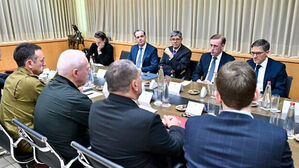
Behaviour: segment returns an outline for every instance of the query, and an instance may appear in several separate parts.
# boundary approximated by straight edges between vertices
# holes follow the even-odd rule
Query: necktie
[[[173,56],[178,52],[175,50],[173,50]]]
[[[213,61],[209,72],[207,80],[210,81],[212,81],[214,72],[215,70],[215,65],[216,67],[215,63],[216,64],[217,57],[213,57]]]
[[[256,65],[255,74],[256,72],[256,77],[258,78],[259,69],[261,68],[261,65],[257,64],[259,65]],[[257,79],[257,81],[258,81],[258,80]]]
[[[136,62],[136,66],[137,68],[141,68],[141,64],[142,60],[141,61],[142,53],[142,49],[144,48],[139,48],[139,55]]]

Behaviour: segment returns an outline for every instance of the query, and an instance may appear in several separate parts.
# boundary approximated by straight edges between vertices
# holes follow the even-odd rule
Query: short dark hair
[[[172,31],[170,34],[170,38],[174,36],[180,36],[178,37],[182,38],[182,33],[180,31],[176,30]]]
[[[37,50],[41,50],[41,47],[35,44],[29,43],[22,43],[18,45],[14,51],[13,55],[14,59],[19,67],[25,66],[25,62],[29,59],[33,60],[35,62],[37,58],[36,54],[35,56],[35,51]]]
[[[111,92],[119,91],[120,92],[126,92],[130,90],[130,85],[132,81],[132,80],[137,79],[138,71],[138,70],[133,62],[129,60],[125,59],[121,59],[121,60],[116,61],[111,64],[110,65],[107,70],[105,76],[105,80],[107,81],[108,89]]]
[[[250,105],[253,99],[255,93],[256,87],[256,76],[252,68],[246,63],[242,61],[234,61],[232,62],[226,63],[220,70],[217,75],[216,80],[216,86],[221,98],[226,106],[239,110]]]
[[[225,44],[226,43],[226,39],[223,35],[219,34],[215,34],[211,36],[210,39],[210,40],[215,39],[221,39],[221,44]]]
[[[270,44],[267,40],[263,39],[259,39],[257,40],[253,43],[251,44],[251,48],[256,47],[254,46],[261,47],[262,47],[264,51],[269,51],[270,49]]]
[[[106,40],[108,42],[109,41],[105,33],[101,31],[99,31],[95,33],[94,36],[95,38],[99,38],[103,40],[103,41]]]
[[[136,37],[135,33],[136,35],[136,32],[139,32],[140,31],[144,33],[144,36],[146,36],[146,34],[144,30],[143,30],[138,29],[134,31],[134,37]]]

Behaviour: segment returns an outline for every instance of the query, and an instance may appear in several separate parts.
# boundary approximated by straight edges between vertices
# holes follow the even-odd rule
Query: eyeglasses
[[[250,53],[253,57],[254,55],[259,56],[263,54],[264,53],[266,52],[250,52]]]
[[[180,38],[171,38],[170,41],[180,41],[182,39]]]

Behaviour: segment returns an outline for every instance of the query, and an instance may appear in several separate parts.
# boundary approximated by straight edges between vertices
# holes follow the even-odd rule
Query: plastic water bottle
[[[293,139],[294,138],[295,122],[295,103],[293,102],[291,102],[290,105],[286,118],[285,118],[283,127],[287,132],[288,137],[289,139]]]
[[[162,101],[162,107],[170,107],[171,105],[169,101],[169,90],[168,85],[169,87],[170,78],[165,78],[163,90]]]
[[[271,81],[268,81],[267,84],[266,89],[265,89],[262,103],[262,107],[266,110],[270,110],[271,104],[271,95],[272,97],[271,88]]]
[[[158,72],[158,76],[157,81],[158,88],[156,90],[155,88],[156,101],[155,99],[154,105],[159,106],[163,105],[162,104],[162,100],[164,88],[164,74],[163,69],[161,66]]]

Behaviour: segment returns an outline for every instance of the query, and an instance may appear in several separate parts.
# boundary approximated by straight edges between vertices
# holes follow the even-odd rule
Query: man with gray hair
[[[58,60],[57,67],[58,75],[55,80],[48,84],[43,90],[37,101],[34,114],[34,126],[36,131],[47,137],[49,142],[54,148],[67,162],[75,157],[77,153],[70,145],[71,141],[76,141],[85,146],[89,146],[88,125],[88,118],[90,107],[92,103],[88,97],[80,92],[78,88],[84,85],[88,79],[89,69],[89,64],[85,55],[82,51],[76,50],[65,50],[60,56]],[[74,164],[73,167],[80,167],[81,165]]]
[[[164,51],[160,64],[163,68],[164,74],[170,76],[177,78],[184,78],[187,71],[187,67],[189,66],[191,55],[191,50],[184,46],[182,43],[183,38],[182,37],[182,32],[176,30],[170,33],[170,39],[172,46],[167,47]]]
[[[131,61],[127,60],[120,60],[111,64],[108,69],[105,76],[110,94],[108,98],[104,100],[96,102],[91,107],[89,119],[90,138],[92,150],[100,155],[113,161],[125,167],[131,168],[167,167],[166,156],[178,157],[183,154],[182,147],[183,143],[184,129],[180,127],[180,121],[176,118],[172,116],[165,116],[163,118],[165,125],[162,122],[159,115],[150,112],[139,108],[134,100],[137,100],[142,91],[140,73],[141,73]],[[169,134],[165,127],[165,126],[169,128]]]

